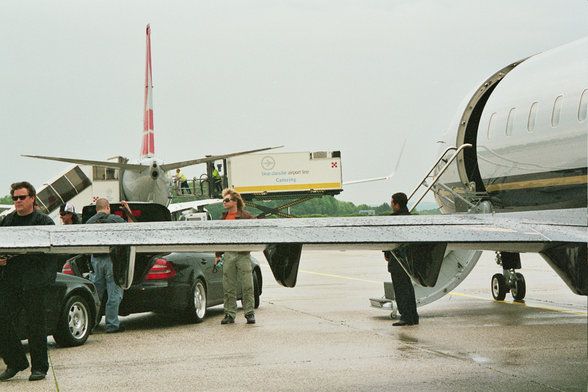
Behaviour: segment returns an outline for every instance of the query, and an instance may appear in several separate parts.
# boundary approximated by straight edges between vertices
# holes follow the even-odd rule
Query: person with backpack
[[[93,272],[90,273],[90,279],[96,287],[100,299],[103,299],[105,290],[108,296],[105,307],[106,329],[106,333],[115,333],[122,332],[126,329],[120,323],[118,315],[119,308],[123,295],[123,289],[115,283],[112,262],[109,254],[92,254],[91,259],[92,268]],[[122,217],[111,213],[110,204],[107,199],[101,198],[96,201],[96,214],[88,219],[87,224],[105,223],[127,223]],[[129,209],[128,204],[124,201],[120,201],[124,208]]]

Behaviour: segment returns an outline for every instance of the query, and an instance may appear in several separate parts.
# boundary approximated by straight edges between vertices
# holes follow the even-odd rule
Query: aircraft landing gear
[[[524,277],[521,273],[516,272],[515,269],[520,269],[521,267],[519,253],[502,252],[496,252],[496,263],[503,266],[503,274],[494,274],[491,280],[491,290],[494,299],[501,301],[505,299],[506,295],[509,290],[515,301],[520,301],[524,299],[526,292],[526,285]]]
[[[500,301],[504,300],[509,289],[507,286],[507,282],[505,277],[501,274],[496,274],[492,276],[491,284],[491,288],[492,294],[494,299]]]

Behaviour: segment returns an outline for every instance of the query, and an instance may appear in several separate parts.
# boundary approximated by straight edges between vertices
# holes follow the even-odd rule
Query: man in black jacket
[[[414,288],[411,279],[389,250],[384,253],[385,258],[388,262],[388,270],[391,274],[395,297],[399,312],[401,316],[400,320],[392,325],[399,326],[414,325],[419,323],[419,318],[416,307],[416,302]],[[395,193],[392,197],[391,202],[391,206],[393,210],[393,215],[410,215],[407,206],[407,196],[403,193]]]
[[[56,267],[52,256],[39,254],[24,254],[12,256],[0,256],[0,269],[2,269],[2,278],[0,282],[0,352],[7,366],[4,372],[0,374],[0,381],[10,379],[20,371],[29,367],[29,363],[19,337],[16,331],[17,314],[24,309],[27,322],[28,338],[31,361],[31,371],[30,381],[34,381],[44,379],[48,370],[46,310],[45,299],[47,295],[49,285],[55,280]],[[53,225],[54,223],[47,215],[43,214],[35,209],[36,192],[33,186],[27,182],[19,182],[11,185],[10,193],[14,202],[15,211],[5,217],[0,226],[18,226]]]

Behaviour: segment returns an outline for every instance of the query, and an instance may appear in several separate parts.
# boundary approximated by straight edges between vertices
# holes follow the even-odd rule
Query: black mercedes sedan
[[[136,254],[134,275],[131,287],[124,291],[118,314],[124,316],[135,313],[150,312],[179,314],[191,322],[201,322],[205,316],[208,308],[223,304],[222,265],[214,267],[215,254],[211,252],[178,252],[161,254]],[[134,219],[138,221],[171,221],[169,210],[164,206],[148,203],[129,203]],[[61,272],[88,278],[90,267],[89,255],[79,255],[67,261]],[[262,275],[259,262],[252,256],[252,271],[254,287],[255,308],[259,307],[262,290]],[[82,223],[95,213],[95,206],[85,206],[83,212]],[[125,217],[127,212],[120,210],[118,203],[111,203],[111,212]],[[103,297],[102,303],[107,303]]]
[[[48,335],[52,335],[59,346],[65,347],[78,346],[85,343],[96,323],[100,305],[97,292],[93,284],[88,280],[74,276],[57,273],[56,280],[50,287],[46,304]],[[19,315],[18,330],[21,339],[27,339],[27,329],[23,310]]]
[[[135,313],[150,312],[178,314],[193,322],[201,322],[205,316],[208,308],[223,303],[222,266],[214,266],[215,257],[214,253],[179,252],[158,255],[142,254],[137,254],[133,282],[130,288],[124,291],[123,297],[119,309],[119,315],[124,316]],[[68,260],[61,271],[66,274],[75,274],[81,276],[89,276],[89,255],[80,255]],[[252,257],[252,271],[254,287],[255,308],[259,307],[260,297],[262,290],[262,276],[260,266],[257,260]]]

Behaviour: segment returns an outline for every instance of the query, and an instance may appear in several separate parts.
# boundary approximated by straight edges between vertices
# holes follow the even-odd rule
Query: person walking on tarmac
[[[239,275],[241,282],[243,311],[248,324],[255,324],[254,309],[254,291],[250,251],[244,252],[224,252],[223,271],[224,309],[225,316],[220,324],[230,324],[234,323],[237,309],[236,298],[237,284]],[[223,204],[226,211],[221,215],[221,220],[248,219],[255,219],[249,212],[244,210],[244,203],[239,193],[233,189],[226,189],[222,191],[223,199]],[[215,263],[215,267],[222,260],[223,252],[216,252]]]
[[[178,168],[176,170],[176,175],[174,176],[174,180],[180,184],[181,193],[184,194],[184,193],[191,194],[191,192],[188,184],[187,179],[182,171]]]
[[[417,311],[414,288],[411,279],[397,260],[390,251],[385,251],[384,256],[388,263],[388,270],[391,274],[395,297],[399,312],[401,316],[399,321],[394,323],[393,326],[406,326],[419,324],[419,317]],[[396,193],[392,196],[391,205],[393,211],[393,215],[410,215],[407,206],[407,196],[403,193]]]
[[[47,349],[47,336],[46,301],[49,285],[55,281],[56,269],[52,255],[36,254],[32,253],[12,256],[2,255],[0,260],[0,354],[7,366],[4,372],[0,374],[0,381],[8,380],[13,377],[19,372],[29,367],[29,363],[19,337],[16,331],[16,317],[23,308],[27,322],[28,344],[31,362],[31,374],[28,381],[35,381],[44,379],[49,368]],[[35,189],[29,182],[18,182],[11,185],[10,194],[14,202],[15,211],[7,216],[0,222],[0,226],[21,226],[54,225],[53,219],[35,209],[36,193]]]
[[[94,284],[98,292],[99,297],[102,301],[105,290],[108,296],[105,307],[106,329],[106,333],[113,333],[122,332],[126,329],[120,323],[118,316],[119,306],[123,296],[123,291],[121,287],[117,285],[114,279],[113,267],[111,259],[109,254],[92,254],[91,261],[93,271],[90,275],[90,279]],[[96,214],[87,220],[86,224],[107,223],[123,223],[127,222],[121,217],[110,213],[110,205],[107,199],[101,198],[96,201]],[[129,211],[128,205],[125,201],[121,201],[122,206]]]

